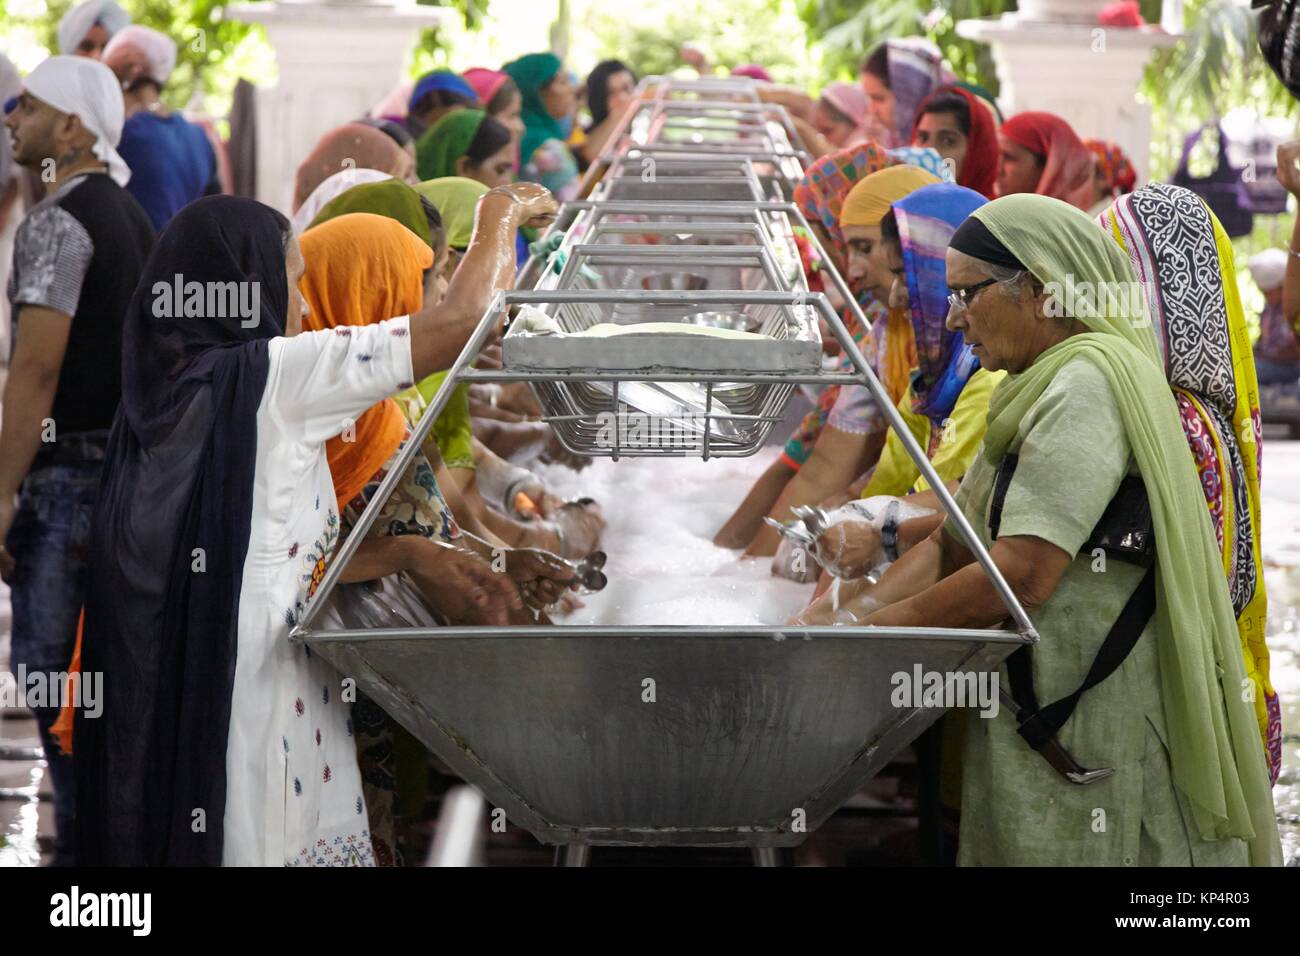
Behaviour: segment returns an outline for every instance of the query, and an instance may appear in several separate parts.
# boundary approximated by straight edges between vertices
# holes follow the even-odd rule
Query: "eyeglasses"
[[[995,278],[990,278],[976,284],[960,289],[949,291],[948,301],[951,308],[958,311],[965,311],[977,293],[983,289],[999,281]]]

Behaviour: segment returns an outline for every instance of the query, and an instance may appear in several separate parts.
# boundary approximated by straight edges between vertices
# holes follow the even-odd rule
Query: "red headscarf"
[[[1024,112],[1010,118],[1001,127],[1001,134],[1012,142],[1045,158],[1045,164],[1035,192],[1062,200],[1086,211],[1094,204],[1093,169],[1093,156],[1069,124],[1059,116],[1045,112]]]
[[[916,127],[924,116],[929,103],[942,94],[956,94],[967,102],[970,126],[967,138],[967,149],[957,180],[958,184],[975,191],[990,199],[994,198],[999,154],[996,125],[992,114],[984,103],[973,94],[958,86],[943,86],[923,102],[917,113],[917,119],[912,131],[912,143],[916,143]]]
[[[1114,195],[1131,193],[1135,189],[1137,176],[1134,168],[1128,157],[1116,143],[1094,139],[1085,140],[1085,145],[1093,153],[1098,168],[1104,175]]]
[[[473,88],[485,110],[493,98],[501,88],[510,78],[505,72],[476,67],[464,71],[460,76]]]

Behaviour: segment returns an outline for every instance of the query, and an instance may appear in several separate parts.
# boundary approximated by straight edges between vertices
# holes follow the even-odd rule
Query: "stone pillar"
[[[437,25],[455,13],[450,9],[416,5],[412,0],[336,0],[330,3],[307,0],[286,0],[228,7],[226,13],[235,19],[263,25],[276,56],[279,77],[275,85],[257,90],[258,199],[286,213],[290,213],[295,170],[325,131],[363,115],[401,79],[401,71],[420,29]]]
[[[1019,11],[996,18],[961,21],[956,27],[961,36],[991,45],[1001,86],[999,101],[1006,115],[1029,110],[1054,112],[1068,121],[1082,137],[1115,140],[1131,158],[1141,181],[1148,177],[1150,160],[1151,107],[1137,101],[1136,92],[1152,50],[1178,41],[1155,25],[1139,28],[1100,27],[1096,17],[1107,0],[1020,0]]]

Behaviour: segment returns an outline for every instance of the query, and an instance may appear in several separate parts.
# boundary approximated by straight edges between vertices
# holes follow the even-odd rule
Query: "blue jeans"
[[[101,460],[40,467],[27,475],[20,489],[17,511],[6,545],[16,564],[11,589],[13,626],[10,663],[16,675],[23,666],[29,676],[35,672],[65,674],[74,650],[77,623],[83,602],[89,563],[92,519],[100,481]],[[56,827],[55,865],[71,865],[74,856],[75,778],[71,757],[61,753],[49,732],[59,713],[58,701],[54,706],[31,707],[38,725],[53,790]]]

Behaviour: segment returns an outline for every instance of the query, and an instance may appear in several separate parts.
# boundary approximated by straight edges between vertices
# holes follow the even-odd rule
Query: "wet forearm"
[[[424,538],[410,535],[369,538],[362,542],[342,571],[339,579],[341,583],[356,583],[375,580],[405,570],[412,565],[422,544],[428,544]]]
[[[891,598],[892,604],[875,612],[864,622],[871,625],[982,628],[996,625],[1008,618],[1010,613],[1001,593],[980,564],[942,530],[927,540],[941,546],[947,554],[942,560],[940,579],[902,600]],[[1030,536],[1016,536],[996,541],[988,554],[1019,604],[1027,610],[1042,606],[1052,595],[1071,562],[1071,555],[1044,540]],[[953,553],[971,559],[954,568]],[[897,563],[906,561],[910,554]]]
[[[512,283],[515,263],[514,236],[519,223],[514,207],[518,205],[508,196],[489,194],[480,203],[473,237],[442,302],[424,309],[411,317],[412,363],[416,381],[453,365],[478,326],[493,297]]]

